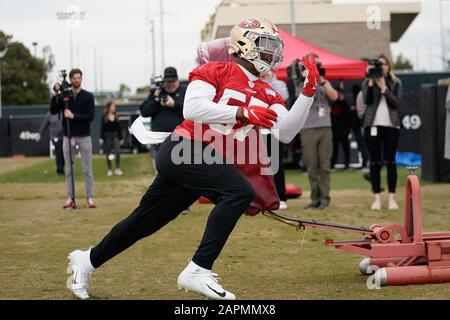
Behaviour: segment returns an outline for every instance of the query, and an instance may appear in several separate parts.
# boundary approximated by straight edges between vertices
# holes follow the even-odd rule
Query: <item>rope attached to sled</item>
[[[306,230],[305,226],[300,222],[296,221],[297,222],[292,221],[288,221],[283,218],[279,217],[278,215],[269,210],[266,211],[262,211],[262,214],[267,217],[285,224],[295,227],[297,231],[302,230],[302,237],[301,241],[300,246],[303,246],[305,238]]]

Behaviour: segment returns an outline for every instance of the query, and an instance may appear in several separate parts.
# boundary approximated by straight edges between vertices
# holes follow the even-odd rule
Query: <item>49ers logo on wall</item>
[[[240,27],[248,29],[255,29],[259,27],[260,27],[260,22],[256,19],[247,19],[243,21],[239,24]]]

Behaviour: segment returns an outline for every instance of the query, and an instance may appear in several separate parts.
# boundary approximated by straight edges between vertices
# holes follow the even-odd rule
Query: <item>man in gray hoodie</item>
[[[48,127],[50,139],[55,150],[56,172],[58,176],[64,175],[64,167],[63,144],[62,146],[63,140],[63,129],[60,117],[60,114],[52,114],[48,112],[45,117],[40,126],[39,131],[40,136],[42,136],[44,132]],[[38,142],[42,139],[39,137]]]

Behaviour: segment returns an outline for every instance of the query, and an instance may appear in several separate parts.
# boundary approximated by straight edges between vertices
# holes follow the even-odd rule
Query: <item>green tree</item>
[[[49,87],[47,83],[47,74],[53,68],[54,62],[53,56],[47,47],[47,53],[43,59],[33,57],[28,49],[21,43],[16,41],[12,41],[12,36],[0,31],[0,50],[6,48],[8,49],[1,61],[2,75],[2,101],[4,105],[42,104],[47,104],[50,98]]]
[[[412,70],[413,68],[413,66],[410,60],[409,60],[400,53],[394,62],[393,67],[396,70]]]
[[[137,88],[136,91],[137,94],[149,93],[150,89],[150,86],[149,85],[145,85],[147,86],[139,87]]]

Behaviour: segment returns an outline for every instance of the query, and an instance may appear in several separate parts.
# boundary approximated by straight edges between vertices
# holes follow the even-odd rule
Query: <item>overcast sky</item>
[[[0,30],[13,35],[14,39],[23,43],[34,53],[32,42],[38,42],[37,55],[42,57],[42,48],[47,45],[51,47],[56,60],[56,65],[50,79],[56,79],[57,70],[70,68],[70,30],[65,21],[57,20],[56,12],[64,12],[72,5],[78,6],[85,15],[79,29],[73,29],[73,55],[74,65],[80,67],[84,72],[84,87],[89,90],[95,90],[94,64],[94,52],[97,51],[97,88],[105,90],[117,90],[120,83],[125,83],[134,90],[139,86],[147,84],[152,70],[150,27],[146,22],[146,16],[155,21],[156,59],[156,73],[161,73],[160,29],[159,0],[42,0],[38,1],[22,0],[0,0]],[[200,31],[221,0],[164,0],[165,64],[175,66],[179,71],[180,77],[186,77],[187,73],[195,66],[196,47],[200,41]],[[394,57],[401,52],[422,69],[439,69],[442,65],[439,60],[441,50],[438,0],[422,0],[422,11],[399,41],[391,46]],[[447,47],[450,48],[450,0],[442,3],[447,40]],[[409,2],[403,0],[389,1],[335,0],[335,3]]]

